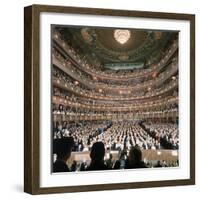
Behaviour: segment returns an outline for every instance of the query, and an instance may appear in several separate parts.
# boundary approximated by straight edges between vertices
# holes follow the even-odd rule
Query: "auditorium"
[[[179,81],[178,64],[178,31],[151,30],[120,28],[67,26],[57,25],[51,25],[51,104],[52,158],[52,172],[76,172],[110,170],[126,170],[142,168],[160,168],[179,167],[179,114],[178,85]]]

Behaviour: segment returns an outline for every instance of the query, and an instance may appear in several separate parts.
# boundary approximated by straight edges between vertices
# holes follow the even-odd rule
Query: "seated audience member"
[[[106,160],[106,164],[111,170],[113,163],[112,157],[113,159],[113,157],[111,153],[109,155],[109,159]]]
[[[113,169],[116,170],[120,169],[121,165],[120,160],[117,160],[114,165]]]
[[[130,150],[128,157],[127,161],[126,159],[125,169],[143,168],[147,168],[147,167],[143,161],[142,160],[142,153],[139,147],[135,146],[137,147],[132,147]]]
[[[74,146],[74,141],[72,137],[67,137],[59,140],[59,142],[57,142],[55,151],[57,155],[57,158],[54,164],[53,165],[53,172],[68,172],[70,171],[66,163],[69,158],[70,158],[72,150],[73,144]]]
[[[86,162],[82,162],[80,167],[80,171],[85,171],[87,167],[87,166]]]
[[[86,170],[88,171],[99,170],[107,170],[109,169],[104,163],[105,148],[103,143],[101,142],[98,142],[94,143],[91,149],[90,155],[91,159],[91,162],[89,166]]]
[[[156,168],[163,167],[161,162],[162,161],[158,160],[156,165],[155,166]]]
[[[74,160],[71,166],[71,171],[76,171],[77,169],[77,162]]]

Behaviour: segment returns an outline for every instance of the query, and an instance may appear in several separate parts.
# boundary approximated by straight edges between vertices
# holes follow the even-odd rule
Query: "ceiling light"
[[[121,44],[124,44],[130,39],[131,33],[129,30],[120,29],[116,29],[115,31],[114,29],[114,37],[117,42]]]

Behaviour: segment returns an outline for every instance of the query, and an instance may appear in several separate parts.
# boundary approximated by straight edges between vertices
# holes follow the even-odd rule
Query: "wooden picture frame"
[[[136,188],[159,187],[166,186],[189,185],[195,184],[195,16],[191,14],[185,14],[138,11],[117,10],[89,8],[69,7],[42,5],[34,5],[25,7],[24,12],[24,191],[31,194],[42,194],[55,193],[74,192],[93,191],[104,190],[125,189]],[[190,24],[190,134],[190,165],[190,174],[188,179],[172,180],[168,180],[141,182],[115,183],[107,184],[89,185],[46,187],[40,187],[40,180],[40,122],[40,59],[40,14],[43,12],[47,13],[72,14],[86,15],[97,16],[95,15],[113,17],[117,16],[130,18],[133,17],[157,19],[177,20],[182,21],[188,21]]]

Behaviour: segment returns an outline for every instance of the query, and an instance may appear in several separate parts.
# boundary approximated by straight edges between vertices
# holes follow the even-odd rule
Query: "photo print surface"
[[[107,170],[118,170],[179,167],[179,98],[178,85],[179,81],[178,58],[178,31],[111,28],[51,25],[51,106],[52,154],[52,173],[69,172],[85,172]]]

